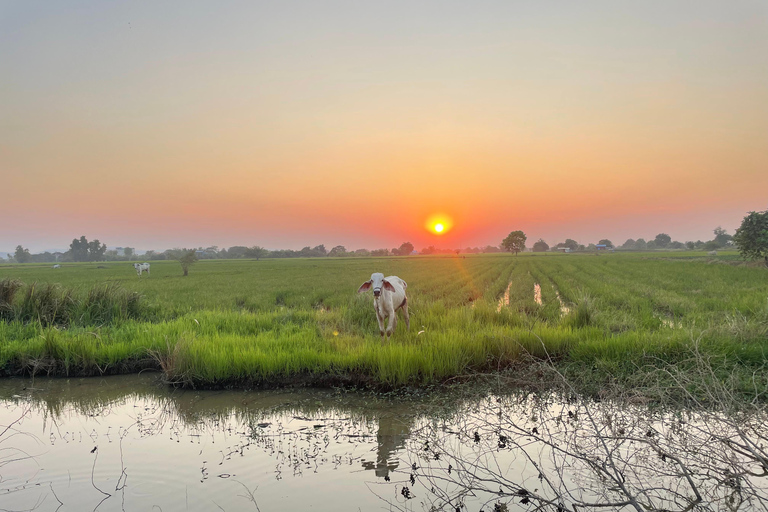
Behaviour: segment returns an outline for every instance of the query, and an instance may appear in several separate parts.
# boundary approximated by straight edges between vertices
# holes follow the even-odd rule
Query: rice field
[[[93,375],[159,369],[171,383],[204,387],[277,385],[288,383],[331,385],[342,384],[389,388],[428,385],[518,367],[530,358],[551,360],[594,393],[607,384],[634,386],[652,369],[665,364],[689,365],[693,351],[711,359],[724,377],[748,382],[753,374],[763,372],[768,345],[768,270],[739,264],[732,257],[710,258],[700,253],[584,254],[499,254],[440,257],[232,260],[204,260],[193,266],[185,278],[177,262],[153,261],[150,276],[138,277],[130,263],[64,264],[60,270],[46,265],[0,265],[0,279],[23,283],[11,297],[0,295],[0,366],[3,374]],[[392,339],[380,338],[370,293],[358,295],[355,290],[375,271],[401,276],[408,284],[411,330],[401,320]],[[52,303],[63,312],[51,317]]]

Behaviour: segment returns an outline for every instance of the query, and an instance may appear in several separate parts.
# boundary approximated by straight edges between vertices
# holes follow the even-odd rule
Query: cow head
[[[394,292],[395,288],[385,279],[383,273],[373,273],[370,280],[365,282],[359,287],[358,292],[359,293],[372,289],[375,297],[379,297],[382,289]]]

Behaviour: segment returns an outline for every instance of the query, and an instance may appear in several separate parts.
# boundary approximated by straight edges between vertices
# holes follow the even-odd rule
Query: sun
[[[443,235],[450,231],[453,225],[452,219],[449,216],[442,213],[437,213],[430,216],[426,221],[424,225],[425,229],[435,235]]]

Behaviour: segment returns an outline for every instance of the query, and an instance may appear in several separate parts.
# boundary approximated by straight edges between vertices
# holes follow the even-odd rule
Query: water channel
[[[721,455],[709,454],[700,461],[704,445],[714,443],[708,422],[678,413],[659,417],[639,417],[637,408],[592,406],[586,402],[526,396],[472,395],[471,400],[452,393],[382,395],[336,390],[217,391],[175,390],[159,384],[156,375],[143,375],[82,379],[7,379],[0,382],[0,511],[201,511],[350,510],[529,510],[535,504],[544,509],[571,509],[574,503],[623,503],[627,494],[672,510],[683,509],[699,494],[699,503],[765,503],[762,479],[739,480],[739,495],[733,498],[734,486],[708,487],[703,477],[688,485],[681,467],[722,468]],[[623,466],[625,491],[617,491],[611,480],[590,465],[600,460]],[[672,457],[688,457],[683,464],[670,463]],[[679,428],[691,424],[700,436]],[[607,439],[614,444],[605,452],[601,445]],[[626,478],[630,466],[634,480]]]

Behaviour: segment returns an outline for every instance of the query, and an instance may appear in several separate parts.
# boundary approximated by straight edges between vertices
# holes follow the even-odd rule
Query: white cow
[[[396,276],[390,276],[385,278],[382,273],[373,273],[370,280],[362,284],[358,290],[358,294],[373,288],[374,300],[374,306],[379,326],[381,336],[385,336],[385,329],[384,325],[385,319],[390,318],[386,330],[386,335],[391,336],[395,329],[397,322],[397,317],[396,313],[398,309],[402,310],[408,330],[410,325],[406,292],[407,285],[405,281]]]
[[[136,270],[139,277],[141,277],[142,274],[145,270],[148,275],[150,275],[150,264],[148,263],[144,263],[140,264],[138,263],[134,263],[133,265]]]
[[[61,268],[61,265],[60,264],[56,264],[51,268],[56,269]]]

